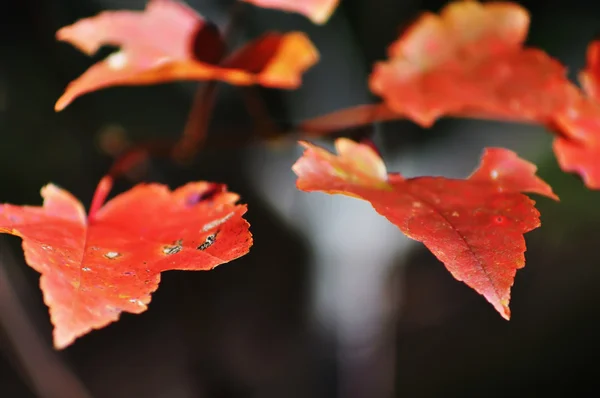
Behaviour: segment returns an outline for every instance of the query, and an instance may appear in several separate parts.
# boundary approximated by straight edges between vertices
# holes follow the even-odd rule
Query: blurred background
[[[208,142],[192,163],[183,166],[166,159],[152,159],[143,170],[115,185],[114,195],[143,180],[164,183],[173,188],[193,180],[224,182],[250,206],[247,215],[256,242],[249,255],[209,272],[166,272],[147,312],[137,315],[124,314],[119,322],[87,335],[59,353],[52,348],[49,316],[38,287],[39,275],[25,264],[19,238],[3,235],[0,240],[0,397],[193,398],[416,397],[525,396],[556,392],[565,396],[592,396],[598,392],[600,341],[600,263],[597,252],[600,235],[600,193],[588,192],[578,178],[559,171],[551,149],[551,138],[543,128],[506,123],[444,119],[427,131],[403,120],[338,133],[349,137],[372,132],[389,169],[408,176],[431,175],[465,178],[476,165],[485,146],[505,146],[539,165],[539,174],[552,185],[561,203],[535,197],[542,215],[542,227],[528,234],[527,266],[518,272],[511,301],[512,321],[505,322],[483,298],[455,279],[421,244],[410,241],[365,203],[349,198],[297,191],[291,166],[302,152],[291,135],[283,135],[274,142],[257,139],[261,131],[245,107],[244,90],[220,83],[218,98],[210,123]],[[107,48],[91,58],[54,39],[56,29],[108,9],[144,9],[144,0],[11,0],[0,4],[0,202],[40,205],[39,189],[49,181],[64,187],[89,206],[96,184],[112,165],[110,138],[137,143],[159,138],[176,139],[183,130],[198,84],[193,82],[106,89],[80,98],[58,114],[52,107],[68,82],[115,49]],[[344,0],[328,24],[317,27],[301,16],[243,5],[234,47],[269,30],[307,32],[321,53],[321,61],[305,75],[303,87],[292,92],[256,89],[272,118],[283,132],[309,118],[352,105],[372,102],[366,83],[372,63],[385,57],[386,48],[422,10],[438,11],[446,1]],[[541,47],[568,66],[572,79],[584,64],[586,47],[600,29],[600,4],[583,0],[521,1],[533,14],[528,44]],[[233,0],[187,0],[188,4],[222,28],[226,25]],[[312,141],[331,147],[331,137]]]

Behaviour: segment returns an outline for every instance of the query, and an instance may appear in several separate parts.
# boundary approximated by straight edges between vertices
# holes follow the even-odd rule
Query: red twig
[[[114,180],[146,160],[150,157],[167,157],[180,162],[185,162],[193,158],[202,147],[206,139],[210,120],[217,97],[217,81],[209,81],[201,84],[194,97],[184,130],[177,141],[156,141],[139,144],[127,150],[115,160],[109,174]],[[229,21],[222,36],[225,43],[229,42],[237,28],[243,15],[243,6],[236,2],[231,8]],[[90,217],[94,213],[90,212]]]

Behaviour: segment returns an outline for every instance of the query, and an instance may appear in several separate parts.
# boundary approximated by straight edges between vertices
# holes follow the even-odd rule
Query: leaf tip
[[[312,145],[308,142],[303,140],[299,140],[301,141],[297,141],[299,142],[297,143],[305,149],[309,149],[311,146]]]
[[[511,317],[511,311],[508,305],[508,300],[504,300],[501,304],[502,304],[501,311],[500,309],[500,314],[505,320],[509,321]]]
[[[56,31],[55,35],[55,39],[58,41],[64,41],[62,42],[68,41],[68,33],[67,35],[68,28],[71,26],[64,26]]]
[[[65,95],[63,95],[57,100],[54,106],[54,110],[55,112],[59,112],[63,110],[67,107],[70,102],[69,100],[65,98]]]
[[[509,307],[509,299],[500,299],[496,297],[492,299],[491,299],[486,296],[485,296],[489,303],[493,304],[492,305],[500,315],[501,317],[507,321],[510,321],[511,315],[511,311]]]
[[[327,23],[331,17],[335,10],[338,4],[339,0],[333,0],[335,1],[323,2],[322,6],[317,9],[310,15],[308,17],[311,21],[313,23],[317,25],[323,25]]]
[[[56,350],[62,350],[73,344],[73,342],[79,337],[74,333],[70,333],[66,330],[62,329],[55,324],[52,335],[53,339],[53,345]]]

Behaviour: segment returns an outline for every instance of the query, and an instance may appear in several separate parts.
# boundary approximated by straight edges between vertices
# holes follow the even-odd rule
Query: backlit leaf
[[[225,186],[206,182],[190,183],[171,192],[166,186],[155,184],[141,184],[114,198],[101,207],[110,186],[106,178],[101,181],[88,218],[81,203],[69,193],[50,183],[40,191],[45,201],[41,207],[30,206],[0,205],[0,232],[22,237],[26,262],[41,274],[40,285],[54,328],[54,344],[59,350],[69,345],[77,338],[117,320],[122,312],[140,313],[146,310],[152,294],[158,287],[161,272],[169,270],[208,270],[242,256],[248,252],[252,242],[249,225],[242,217],[246,210],[246,205],[236,205],[238,195],[226,191]]]
[[[579,73],[579,79],[587,94],[592,98],[597,101],[600,99],[600,41],[596,40],[589,44],[587,51],[587,57],[586,67]]]
[[[505,2],[490,2],[481,4],[475,1],[460,1],[449,4],[437,15],[428,12],[419,19],[395,42],[388,48],[389,60],[375,64],[369,83],[372,91],[383,98],[388,107],[424,126],[429,126],[441,116],[472,111],[493,115],[497,118],[533,121],[546,120],[550,114],[569,105],[564,93],[569,85],[564,67],[541,50],[523,47],[529,24],[529,16],[526,10],[517,4]]]
[[[229,56],[225,56],[225,45],[216,27],[202,19],[195,11],[182,3],[171,0],[150,0],[145,11],[105,11],[93,17],[82,19],[72,25],[61,28],[56,35],[59,40],[69,42],[83,52],[91,56],[103,45],[119,46],[120,50],[92,66],[81,76],[69,84],[65,92],[55,105],[55,110],[62,110],[77,97],[89,92],[113,86],[153,84],[177,80],[219,80],[238,85],[258,84],[263,86],[289,89],[297,88],[301,83],[301,74],[318,61],[318,52],[304,33],[294,32],[285,34],[268,33],[246,45]]]
[[[579,78],[587,96],[580,94],[576,89],[572,89],[571,100],[571,106],[553,116],[550,127],[557,131],[558,135],[554,141],[553,146],[560,167],[566,171],[574,172],[580,175],[588,187],[594,189],[600,189],[600,104],[599,100],[600,56],[600,42],[594,41],[588,47],[586,68],[579,73]]]
[[[342,138],[336,141],[337,155],[303,141],[306,151],[292,168],[298,176],[297,187],[305,191],[319,191],[331,194],[341,194],[359,198],[370,202],[376,211],[393,223],[408,237],[421,242],[441,261],[455,278],[464,282],[486,298],[504,318],[509,319],[510,290],[517,270],[525,265],[524,253],[526,249],[523,234],[540,226],[539,213],[534,206],[535,202],[521,192],[530,192],[558,199],[549,186],[535,175],[536,167],[509,150],[498,148],[489,148],[485,151],[479,168],[467,179],[461,180],[438,177],[422,177],[405,179],[399,174],[387,173],[380,157],[368,146]]]

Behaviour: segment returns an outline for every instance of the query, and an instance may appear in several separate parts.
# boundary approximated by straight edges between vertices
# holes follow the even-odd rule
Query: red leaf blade
[[[529,25],[529,16],[526,10],[517,4],[506,2],[479,3],[474,1],[459,1],[450,4],[437,15],[429,13],[425,14],[389,48],[389,61],[376,63],[370,78],[371,91],[382,97],[388,107],[401,115],[405,115],[423,126],[431,126],[440,116],[462,114],[467,110],[503,118],[546,122],[551,114],[568,106],[568,97],[564,95],[569,85],[564,67],[540,50],[522,47]]]
[[[145,311],[151,295],[158,287],[161,272],[168,270],[207,270],[240,257],[248,252],[252,242],[249,225],[242,216],[246,211],[246,205],[236,205],[238,195],[226,191],[224,186],[205,182],[189,183],[171,192],[167,187],[157,184],[138,185],[129,191],[117,196],[99,209],[93,220],[87,220],[82,206],[71,194],[53,185],[43,187],[44,205],[40,207],[4,205],[0,206],[0,232],[20,236],[23,240],[23,247],[27,263],[41,274],[40,284],[54,327],[54,343],[57,348],[64,348],[93,329],[99,329],[117,320],[122,312],[139,313]]]
[[[588,45],[586,60],[586,67],[579,73],[579,79],[584,89],[588,95],[596,101],[600,98],[600,40],[595,40]]]
[[[588,188],[600,190],[600,137],[598,133],[600,129],[600,109],[598,85],[598,75],[600,71],[600,42],[594,41],[588,47],[587,61],[586,68],[578,75],[587,96],[583,95],[573,87],[571,98],[571,106],[561,112],[556,113],[549,124],[551,128],[557,131],[560,135],[554,140],[553,148],[561,169],[579,174]]]
[[[524,266],[525,241],[523,234],[540,226],[538,211],[534,207],[534,202],[520,191],[535,192],[557,200],[549,186],[535,175],[535,166],[517,157],[514,152],[499,148],[488,149],[484,154],[481,167],[467,180],[458,180],[436,177],[403,178],[398,174],[381,175],[382,160],[369,147],[340,138],[336,143],[339,156],[307,143],[301,143],[308,149],[292,168],[298,176],[297,185],[300,190],[342,194],[370,201],[375,210],[395,225],[407,236],[423,243],[446,267],[457,280],[461,280],[486,298],[504,318],[510,318],[509,302],[511,289],[517,269]],[[359,162],[355,162],[357,152],[361,154]]]

